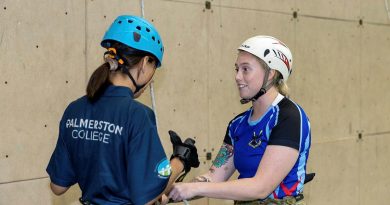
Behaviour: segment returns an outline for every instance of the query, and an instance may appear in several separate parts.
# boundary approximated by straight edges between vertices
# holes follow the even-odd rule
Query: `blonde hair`
[[[289,95],[288,91],[289,91],[288,85],[286,83],[283,79],[282,75],[279,71],[275,70],[275,75],[273,79],[274,84],[278,91],[278,92],[284,96],[288,97]]]

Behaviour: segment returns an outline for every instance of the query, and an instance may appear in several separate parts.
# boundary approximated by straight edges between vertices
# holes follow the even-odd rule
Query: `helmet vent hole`
[[[271,63],[271,61],[267,61],[270,63]]]
[[[157,44],[160,44],[160,40],[156,41],[159,43]]]
[[[145,31],[150,32],[150,29],[148,28],[145,29],[147,30]]]
[[[139,26],[136,27],[137,30],[141,30],[141,27]]]
[[[118,21],[118,24],[121,24],[122,22],[123,21]]]
[[[155,41],[155,37],[153,36],[152,35],[152,40]]]
[[[268,50],[267,48],[264,52],[264,57],[266,57],[270,52],[269,48]]]
[[[141,35],[139,33],[135,32],[133,32],[133,38],[135,42],[139,42],[141,37]]]
[[[128,23],[133,23],[133,20],[128,20]]]

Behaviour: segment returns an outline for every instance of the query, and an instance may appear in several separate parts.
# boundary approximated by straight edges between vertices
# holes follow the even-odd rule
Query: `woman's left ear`
[[[148,56],[146,56],[142,59],[141,70],[139,70],[143,73],[144,73],[147,66],[147,64],[149,60],[150,57]]]
[[[276,70],[272,69],[271,68],[268,78],[268,80],[270,80],[274,78],[276,74]]]

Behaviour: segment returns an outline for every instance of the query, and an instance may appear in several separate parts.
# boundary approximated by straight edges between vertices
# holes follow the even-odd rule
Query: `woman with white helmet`
[[[70,103],[66,109],[61,120],[58,141],[47,168],[51,183],[51,189],[57,196],[65,193],[69,187],[77,183],[82,191],[80,202],[84,204],[125,205],[129,204],[141,205],[154,203],[158,198],[173,182],[182,171],[188,172],[191,167],[197,167],[199,163],[196,147],[186,140],[183,144],[175,132],[170,131],[171,140],[173,144],[174,150],[171,160],[167,159],[158,135],[153,110],[133,99],[140,96],[152,78],[156,69],[161,66],[164,49],[162,41],[157,31],[151,23],[144,19],[136,16],[124,15],[117,18],[106,32],[101,44],[107,50],[104,55],[105,63],[96,69],[90,77],[86,91],[86,95]]]
[[[235,204],[305,204],[303,198],[303,189],[306,173],[306,166],[311,142],[310,123],[303,109],[287,97],[287,87],[286,83],[292,70],[292,55],[288,47],[276,38],[268,36],[256,36],[248,39],[239,46],[235,65],[236,73],[235,77],[242,103],[252,102],[252,107],[237,116],[229,123],[223,143],[218,154],[208,172],[195,178],[192,183],[176,183],[168,196],[175,201],[197,197],[208,197],[235,200]],[[239,175],[237,180],[227,181],[237,169]]]

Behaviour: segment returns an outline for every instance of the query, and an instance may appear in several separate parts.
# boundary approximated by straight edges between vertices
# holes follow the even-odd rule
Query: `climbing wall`
[[[13,0],[0,0],[0,204],[48,204],[60,205],[77,204],[81,193],[77,185],[61,196],[53,196],[48,185],[50,181],[45,170],[57,139],[59,121],[67,104],[84,94],[89,75],[101,64],[103,51],[99,44],[105,31],[115,17],[121,14],[145,15],[159,30],[165,46],[165,53],[162,68],[156,72],[153,85],[153,93],[148,91],[138,100],[152,107],[154,99],[160,137],[168,156],[172,153],[167,131],[171,129],[186,137],[196,138],[201,162],[200,168],[191,172],[186,180],[207,171],[221,146],[228,122],[235,116],[249,107],[240,104],[234,77],[234,65],[238,46],[246,39],[255,35],[272,35],[284,41],[292,50],[294,57],[293,73],[288,83],[291,91],[291,98],[305,109],[311,121],[312,133],[312,147],[308,163],[308,171],[317,173],[316,178],[305,187],[304,194],[308,205],[343,204],[386,204],[390,199],[388,192],[390,185],[388,156],[390,155],[390,94],[387,90],[390,86],[390,19],[384,0],[296,0],[292,1],[276,0],[213,0],[209,1],[193,0],[83,0],[37,0],[33,1]],[[203,205],[232,204],[230,200],[203,199],[189,203]]]

